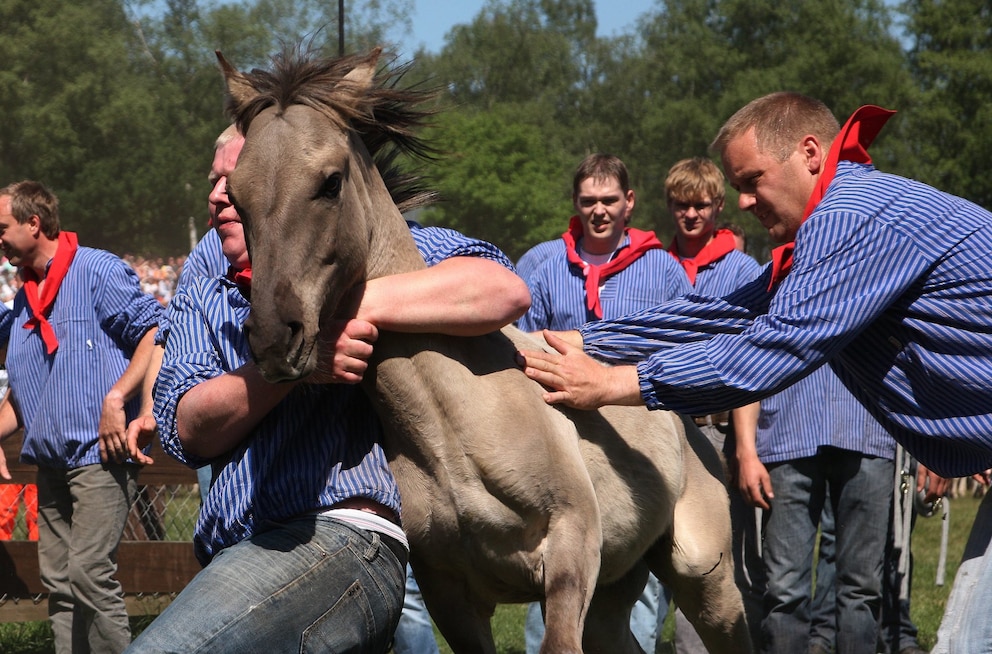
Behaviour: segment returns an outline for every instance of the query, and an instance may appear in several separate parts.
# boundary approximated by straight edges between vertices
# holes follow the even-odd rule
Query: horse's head
[[[380,114],[394,108],[386,102],[376,71],[379,52],[333,60],[280,57],[274,60],[275,70],[239,73],[218,53],[227,84],[228,108],[246,139],[227,189],[241,217],[252,266],[251,315],[245,326],[254,357],[264,377],[271,381],[295,380],[311,373],[317,364],[317,340],[322,321],[349,311],[342,303],[353,288],[378,273],[369,268],[380,264],[372,244],[386,215],[406,229],[393,198],[376,165],[374,155],[392,139],[382,126]]]

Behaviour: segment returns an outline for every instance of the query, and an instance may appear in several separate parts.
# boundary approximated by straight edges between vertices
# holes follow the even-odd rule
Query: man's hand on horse
[[[320,345],[320,361],[316,370],[306,381],[310,383],[335,383],[356,384],[361,382],[368,367],[368,361],[373,351],[373,343],[378,339],[378,329],[371,323],[359,319],[333,320],[322,326]]]
[[[605,366],[584,353],[580,345],[574,345],[576,332],[557,333],[546,329],[543,334],[546,341],[557,353],[524,350],[519,353],[520,363],[526,375],[550,389],[543,397],[548,404],[561,404],[580,409],[593,409],[606,405],[638,405],[643,403],[640,393],[636,366]]]

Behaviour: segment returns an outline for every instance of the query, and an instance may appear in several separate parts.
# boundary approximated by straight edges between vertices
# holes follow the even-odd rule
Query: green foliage
[[[673,230],[662,193],[668,167],[682,158],[707,155],[710,140],[730,113],[760,94],[785,88],[820,97],[843,119],[860,104],[872,103],[900,110],[871,151],[880,168],[922,179],[985,205],[992,205],[992,180],[981,174],[992,137],[992,61],[988,54],[992,9],[981,0],[906,0],[897,8],[882,0],[659,0],[629,34],[598,39],[593,0],[488,0],[472,22],[452,28],[440,53],[418,53],[408,83],[426,80],[444,87],[446,110],[438,116],[436,138],[448,155],[430,169],[446,200],[422,217],[495,241],[515,257],[533,243],[560,235],[572,210],[568,196],[572,169],[588,152],[611,152],[626,161],[638,199],[635,223],[670,239]],[[61,196],[65,228],[80,231],[84,243],[142,254],[182,254],[189,247],[187,223],[204,228],[205,180],[213,139],[224,128],[223,87],[213,52],[218,48],[239,68],[266,66],[272,53],[300,44],[328,56],[338,53],[338,3],[315,0],[98,0],[82,5],[65,0],[0,0],[4,38],[0,43],[0,181],[32,177],[47,183]],[[409,30],[413,0],[347,0],[344,50],[361,50],[385,41],[386,35]],[[724,218],[744,225],[758,258],[772,245],[756,221],[736,210],[736,194],[730,190]]]
[[[907,33],[912,41],[909,60],[922,97],[908,118],[907,138],[912,138],[911,161],[907,165],[915,176],[950,192],[970,199],[986,207],[992,206],[992,180],[983,174],[992,140],[992,60],[989,56],[990,35],[992,31],[992,6],[981,0],[911,0],[902,5],[907,17]]]
[[[538,127],[515,121],[516,112],[509,106],[486,112],[452,112],[437,131],[436,142],[445,154],[431,171],[443,201],[425,212],[421,218],[424,223],[443,225],[493,242],[515,259],[533,243],[557,237],[563,232],[571,209],[570,193],[571,185],[570,171],[575,165]]]

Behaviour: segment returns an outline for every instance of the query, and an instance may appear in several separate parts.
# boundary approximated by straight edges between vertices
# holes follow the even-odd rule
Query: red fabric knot
[[[717,261],[736,248],[736,240],[732,231],[725,229],[716,230],[713,238],[693,258],[681,258],[678,253],[677,240],[674,238],[667,251],[678,261],[685,271],[689,279],[691,285],[695,285],[696,277],[699,269]]]
[[[586,307],[599,318],[604,317],[599,296],[599,287],[602,280],[625,269],[649,250],[663,247],[654,232],[628,228],[625,231],[630,240],[629,246],[619,249],[611,260],[601,265],[595,265],[585,262],[578,253],[577,244],[583,236],[582,222],[577,215],[570,218],[568,230],[561,236],[565,242],[568,261],[581,269],[585,278]]]
[[[58,349],[58,340],[54,330],[48,319],[62,282],[78,249],[78,238],[75,233],[63,231],[59,233],[57,249],[46,274],[43,288],[39,294],[40,278],[31,267],[21,267],[25,296],[32,315],[22,326],[26,329],[32,329],[37,326],[48,354],[52,354]]]

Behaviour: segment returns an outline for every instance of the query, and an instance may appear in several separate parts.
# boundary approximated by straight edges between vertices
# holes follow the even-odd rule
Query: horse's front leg
[[[495,605],[484,602],[471,592],[464,577],[453,575],[449,570],[434,570],[412,560],[413,569],[425,603],[433,621],[453,652],[457,654],[497,654],[491,628],[491,619],[495,609]]]
[[[569,504],[562,504],[551,516],[543,554],[545,599],[544,608],[546,629],[540,652],[544,654],[582,654],[582,636],[587,612],[595,590],[601,562],[602,536],[598,505],[592,492],[585,496],[571,495]]]

